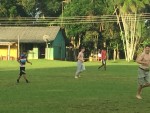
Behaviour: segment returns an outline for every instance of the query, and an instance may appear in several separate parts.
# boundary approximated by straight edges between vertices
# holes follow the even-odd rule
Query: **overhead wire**
[[[7,18],[0,18],[0,26],[30,26],[47,25],[62,25],[63,23],[63,25],[67,24],[65,25],[72,24],[87,24],[96,23],[113,22],[122,22],[121,18],[125,18],[127,22],[128,21],[134,21],[138,19],[138,21],[150,21],[150,13],[145,13],[141,14],[128,14],[119,16],[119,20],[118,21],[116,15],[109,15],[93,16],[67,16],[61,17],[63,16],[57,17],[42,17],[38,18],[30,17],[23,17]]]

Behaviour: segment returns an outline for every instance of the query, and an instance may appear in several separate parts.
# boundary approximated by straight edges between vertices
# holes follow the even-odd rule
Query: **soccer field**
[[[137,71],[138,65],[134,62],[128,63],[124,61],[115,62],[113,61],[108,61],[107,71],[97,69],[101,62],[85,62],[86,71],[81,74],[82,77],[78,79],[74,79],[74,75],[76,70],[76,62],[59,61],[39,60],[31,60],[33,65],[26,64],[27,77],[31,83],[26,83],[22,77],[19,84],[15,83],[19,72],[19,64],[15,61],[0,61],[0,113],[149,113],[150,105],[150,88],[145,88],[142,95],[143,99],[138,101],[135,97],[137,88]]]

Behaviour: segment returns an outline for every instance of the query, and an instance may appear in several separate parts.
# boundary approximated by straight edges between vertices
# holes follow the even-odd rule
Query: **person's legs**
[[[29,83],[29,82],[26,77],[25,66],[23,69],[23,76],[26,82]]]
[[[99,69],[104,66],[103,59],[102,61],[102,65],[97,68]]]
[[[138,86],[136,98],[141,99],[142,99],[141,95],[142,91],[142,89],[146,87],[150,87],[150,80],[149,82],[150,78],[149,80],[150,77],[149,76],[145,76],[147,77],[139,78],[138,79],[139,86]]]
[[[82,72],[85,70],[85,66],[82,62],[81,64],[80,71],[78,75],[78,77],[81,77],[80,74]]]
[[[147,76],[144,77],[146,83],[143,85],[143,88],[148,87],[150,87],[150,73],[148,72],[147,71]]]
[[[17,80],[17,82],[18,84],[21,77],[20,73],[19,76]]]
[[[29,82],[26,77],[26,74],[23,75],[23,76],[27,83],[29,83]]]
[[[104,68],[106,71],[106,60],[104,60]]]
[[[143,88],[150,87],[150,83],[148,83],[146,84],[142,86],[143,85],[139,85],[137,92],[136,98],[137,97],[138,99],[142,99],[141,95],[142,91]]]
[[[77,69],[75,74],[75,78],[78,78],[80,73],[81,73],[82,63],[81,62],[77,62]]]
[[[17,83],[19,83],[19,81],[23,73],[22,74],[22,69],[24,68],[20,67],[20,73],[17,80]]]
[[[19,76],[17,80],[17,83],[19,83],[20,77],[21,79],[22,75],[28,84],[29,82],[26,77],[25,68],[26,67],[20,67],[20,72]]]
[[[97,68],[99,69],[104,66],[103,63],[102,65]]]
[[[138,90],[137,88],[137,93],[136,98],[141,99],[142,99],[141,95],[142,89],[143,88],[142,85],[139,85]]]
[[[102,65],[97,68],[99,69],[104,66],[105,71],[106,69],[106,61],[104,60],[102,60]]]

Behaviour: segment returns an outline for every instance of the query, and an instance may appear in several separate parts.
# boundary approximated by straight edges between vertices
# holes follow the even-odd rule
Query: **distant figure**
[[[138,71],[138,84],[139,84],[136,96],[137,99],[142,99],[141,94],[142,93],[142,89],[146,87],[150,87],[150,68],[149,70],[150,66],[150,45],[146,45],[143,53],[137,57],[136,62],[141,65],[139,66]]]
[[[99,69],[104,66],[105,71],[106,69],[106,65],[107,55],[106,48],[103,48],[101,52],[101,57],[102,65],[99,67],[97,68]]]
[[[101,61],[101,50],[99,48],[98,55],[98,61]]]
[[[78,55],[77,60],[78,58],[77,65],[77,69],[75,75],[75,77],[76,79],[80,77],[80,75],[79,74],[83,71],[85,70],[84,61],[84,54],[85,48],[83,47],[82,46],[81,50]]]
[[[32,66],[32,63],[28,61],[26,52],[24,51],[21,55],[17,60],[19,62],[20,66],[20,72],[19,76],[17,80],[17,83],[19,83],[20,77],[21,79],[22,75],[28,84],[29,82],[26,77],[25,66],[26,62],[31,64]]]

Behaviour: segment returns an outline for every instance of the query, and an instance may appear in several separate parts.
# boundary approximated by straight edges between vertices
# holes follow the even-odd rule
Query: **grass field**
[[[15,61],[0,61],[0,113],[149,113],[150,107],[150,88],[145,88],[142,95],[143,99],[138,101],[135,97],[137,86],[137,65],[135,62],[129,63],[122,61],[116,62],[108,61],[107,71],[97,69],[100,62],[85,62],[86,70],[79,79],[74,79],[74,74],[76,70],[76,62],[57,61],[41,60],[31,60],[33,65],[27,64],[26,71],[28,75],[27,76],[30,82],[29,84],[25,83],[24,79],[21,79],[20,83],[16,85],[16,80],[18,76],[19,69],[19,64]]]

